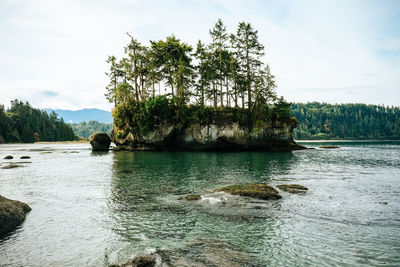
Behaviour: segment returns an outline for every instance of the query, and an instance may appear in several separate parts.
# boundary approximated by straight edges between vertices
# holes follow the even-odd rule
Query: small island
[[[228,34],[223,21],[219,20],[209,32],[212,42],[207,45],[199,40],[195,49],[174,36],[158,41],[150,41],[150,46],[144,46],[128,34],[131,40],[124,50],[126,56],[119,60],[112,56],[106,61],[111,65],[108,74],[110,82],[107,88],[106,98],[115,105],[112,113],[114,120],[112,138],[118,150],[290,150],[304,148],[295,143],[292,137],[292,131],[298,124],[297,120],[290,116],[290,105],[282,97],[278,98],[275,90],[277,86],[269,66],[262,61],[264,54],[264,46],[258,41],[258,32],[248,23],[240,22],[236,34]]]

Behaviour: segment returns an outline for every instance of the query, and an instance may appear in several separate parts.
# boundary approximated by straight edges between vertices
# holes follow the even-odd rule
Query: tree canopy
[[[41,141],[66,141],[75,140],[76,138],[70,126],[64,122],[62,118],[58,118],[55,112],[49,114],[42,110],[33,108],[28,102],[24,103],[18,100],[13,100],[9,109],[5,110],[4,105],[0,105],[0,143],[9,142],[23,142],[25,143]]]
[[[334,104],[336,105],[314,102],[306,104],[296,103],[291,105],[291,115],[296,117],[299,123],[298,127],[293,132],[293,137],[298,140],[321,139],[393,139],[400,140],[400,107],[386,107],[382,105],[350,104]]]
[[[272,103],[277,100],[275,91],[276,85],[270,67],[263,62],[261,58],[265,55],[264,46],[258,41],[258,33],[250,23],[240,22],[236,32],[229,34],[223,22],[220,18],[209,31],[212,43],[206,44],[199,40],[195,48],[174,36],[168,36],[165,40],[151,41],[149,46],[143,45],[128,33],[130,41],[124,49],[125,56],[118,60],[115,56],[109,56],[107,60],[111,69],[107,73],[109,80],[106,96],[109,101],[117,106],[124,103],[132,101],[140,102],[156,96],[165,95],[177,106],[182,106],[190,104],[199,104],[203,106],[222,107],[236,107],[246,108],[250,110],[256,105]]]

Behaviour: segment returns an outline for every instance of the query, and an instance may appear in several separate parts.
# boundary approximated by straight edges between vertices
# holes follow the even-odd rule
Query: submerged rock
[[[336,149],[341,147],[338,146],[330,145],[326,145],[324,146],[320,146],[320,148],[327,149]]]
[[[111,143],[111,140],[108,134],[106,133],[98,133],[94,134],[89,137],[89,141],[92,147],[92,150],[95,151],[108,151]]]
[[[24,167],[24,166],[17,164],[11,164],[1,167],[1,169],[11,169],[20,167]]]
[[[110,267],[152,267],[161,266],[161,257],[157,254],[148,254],[150,255],[137,256],[123,263],[110,265]]]
[[[130,267],[149,266],[160,267],[183,266],[187,267],[192,266],[200,267],[213,266],[228,266],[232,267],[247,266],[264,266],[253,258],[245,253],[230,245],[217,240],[200,240],[196,239],[186,243],[186,245],[181,248],[169,250],[160,250],[155,253],[142,256],[138,256],[123,263],[110,265],[113,267]]]
[[[297,184],[283,184],[281,185],[277,185],[277,186],[280,190],[285,191],[291,193],[303,193],[307,191],[308,189],[307,187]]]
[[[21,156],[20,159],[30,159],[32,157],[28,156]]]
[[[249,197],[266,200],[273,199],[280,199],[281,197],[276,189],[266,184],[258,183],[254,183],[250,184],[241,184],[226,186],[219,189],[215,190],[217,192],[222,191],[229,194]]]
[[[4,197],[0,196],[0,237],[4,236],[9,233],[16,229],[26,218],[25,214],[32,209],[25,203],[19,201],[8,199]]]
[[[3,158],[5,159],[13,159],[13,156],[9,155],[8,155]]]
[[[192,201],[200,200],[201,198],[201,196],[197,194],[190,194],[183,197],[180,197],[179,200],[183,200]]]

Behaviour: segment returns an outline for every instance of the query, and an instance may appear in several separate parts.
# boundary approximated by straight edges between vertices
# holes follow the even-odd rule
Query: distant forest
[[[295,102],[291,106],[291,116],[295,116],[299,123],[298,127],[294,130],[293,135],[294,139],[300,140],[324,139],[322,140],[337,139],[400,139],[400,107],[386,107],[382,105],[350,104],[334,104],[336,105],[314,102],[305,104]]]
[[[70,125],[64,123],[63,118],[59,119],[56,113],[53,112],[49,114],[42,110],[33,108],[28,102],[24,103],[18,100],[13,100],[9,109],[5,110],[4,105],[0,105],[0,143],[11,143],[19,142],[28,143],[42,141],[69,141],[77,139]]]
[[[111,134],[112,128],[112,124],[102,123],[101,123],[97,121],[91,120],[88,122],[74,123],[70,125],[77,136],[85,138],[89,138],[92,134],[100,132],[104,132],[109,134],[110,136]]]

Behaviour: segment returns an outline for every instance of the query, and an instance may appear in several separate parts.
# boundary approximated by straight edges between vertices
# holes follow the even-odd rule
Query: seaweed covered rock
[[[151,267],[160,266],[161,261],[161,257],[159,255],[155,254],[148,254],[150,255],[137,256],[123,263],[110,265],[110,267]]]
[[[307,191],[308,189],[307,187],[297,184],[283,184],[281,185],[277,185],[277,186],[280,190],[285,191],[291,193],[303,193]]]
[[[200,200],[201,198],[201,196],[197,194],[190,194],[183,197],[180,197],[179,200],[195,201]]]
[[[4,236],[9,233],[16,229],[26,218],[25,214],[32,209],[25,203],[19,201],[8,199],[4,197],[0,196],[0,237]]]
[[[106,133],[98,133],[94,134],[89,137],[89,141],[92,147],[92,150],[95,151],[108,151],[111,143],[111,140],[108,134]]]
[[[240,184],[227,186],[220,188],[214,191],[218,192],[222,191],[229,194],[250,197],[264,200],[275,199],[280,199],[281,197],[276,189],[266,184],[258,183],[254,183],[250,184]]]

